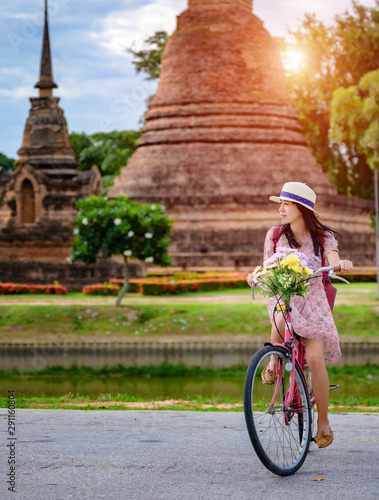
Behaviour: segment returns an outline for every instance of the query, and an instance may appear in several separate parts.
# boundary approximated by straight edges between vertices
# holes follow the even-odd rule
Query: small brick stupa
[[[2,282],[35,283],[51,283],[58,281],[72,289],[81,289],[82,284],[107,280],[111,277],[122,276],[122,266],[116,265],[117,270],[116,275],[109,275],[110,263],[89,266],[77,264],[69,266],[70,247],[73,237],[73,221],[77,214],[75,203],[79,198],[101,194],[102,190],[101,176],[97,167],[85,172],[77,172],[77,165],[71,145],[63,110],[58,106],[59,98],[52,95],[52,90],[57,87],[52,75],[47,9],[47,0],[45,0],[45,19],[41,63],[40,78],[35,87],[39,89],[39,97],[31,98],[31,109],[26,123],[22,145],[18,152],[19,158],[15,163],[16,170],[10,175],[0,171],[0,278]]]
[[[262,21],[252,14],[252,0],[189,0],[187,9],[178,16],[176,30],[169,40],[164,52],[158,90],[149,107],[143,132],[136,151],[110,191],[111,196],[123,194],[141,202],[163,203],[175,221],[170,252],[174,265],[188,267],[228,267],[251,266],[261,261],[264,235],[270,226],[279,223],[277,206],[267,200],[271,194],[279,194],[284,181],[304,181],[315,190],[318,196],[318,208],[325,222],[344,235],[340,241],[341,249],[362,265],[374,263],[374,233],[370,228],[369,213],[373,210],[372,203],[340,196],[309,150],[296,114],[288,96],[281,59],[276,43],[264,28]]]

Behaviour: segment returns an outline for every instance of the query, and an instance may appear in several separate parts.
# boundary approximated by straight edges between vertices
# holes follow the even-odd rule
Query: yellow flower
[[[298,264],[299,262],[299,257],[295,255],[288,255],[286,258],[281,261],[281,266],[288,266],[291,264]]]
[[[287,267],[295,272],[300,274],[302,271],[302,269],[299,264],[291,264],[287,266]]]
[[[313,273],[313,272],[307,265],[306,267],[305,265],[304,270],[307,274],[312,275]]]

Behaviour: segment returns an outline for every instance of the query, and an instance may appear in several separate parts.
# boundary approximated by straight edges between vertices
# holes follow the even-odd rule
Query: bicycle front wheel
[[[285,404],[287,394],[290,390],[292,381],[288,363],[287,352],[284,348],[267,345],[259,350],[251,360],[246,375],[244,391],[244,409],[247,428],[253,446],[260,460],[271,472],[283,476],[294,474],[302,465],[307,455],[311,436],[311,410],[306,382],[298,365],[295,366],[295,379],[293,383],[293,397],[289,404]],[[263,383],[261,376],[263,370],[269,363],[272,355],[274,357],[278,376],[276,382],[270,385]]]

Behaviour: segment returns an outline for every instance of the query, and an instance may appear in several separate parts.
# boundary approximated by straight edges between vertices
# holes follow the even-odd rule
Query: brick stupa
[[[337,196],[336,190],[308,148],[303,132],[289,97],[278,47],[264,27],[262,21],[252,14],[252,0],[189,0],[187,9],[178,16],[176,30],[169,40],[163,55],[159,87],[149,107],[143,132],[136,151],[110,191],[111,196],[123,194],[141,202],[163,203],[175,221],[170,251],[174,266],[193,267],[229,267],[252,266],[261,261],[264,237],[268,227],[278,223],[277,205],[267,200],[271,194],[279,194],[284,181],[305,181],[318,195],[318,209],[323,215],[322,221],[344,234],[340,241],[341,249],[362,265],[374,263],[374,234],[370,227],[369,213],[373,210],[372,202]]]
[[[58,87],[53,79],[52,73],[47,8],[47,0],[45,0],[45,17],[40,74],[40,78],[35,87],[39,89],[39,96],[30,99],[32,105],[26,122],[22,145],[18,152],[19,158],[15,163],[16,170],[10,175],[0,171],[0,278],[2,282],[35,283],[51,283],[58,281],[73,290],[81,290],[83,284],[108,280],[110,277],[122,277],[122,265],[109,261],[101,261],[98,265],[69,264],[70,248],[73,237],[73,221],[77,214],[75,204],[78,199],[92,195],[100,195],[102,191],[102,182],[100,173],[96,165],[89,171],[79,172],[70,141],[65,116],[58,104],[59,98],[52,95],[53,89]]]

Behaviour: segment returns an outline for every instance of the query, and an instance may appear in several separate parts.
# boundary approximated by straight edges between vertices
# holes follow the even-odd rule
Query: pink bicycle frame
[[[305,349],[301,346],[298,348],[294,340],[293,328],[290,315],[290,309],[288,305],[283,306],[278,306],[277,310],[286,310],[285,333],[284,344],[272,342],[269,342],[264,345],[279,346],[285,348],[290,354],[288,361],[292,365],[291,369],[290,388],[286,395],[284,404],[286,410],[291,410],[291,404],[294,400],[296,386],[295,373],[296,360],[297,361],[302,370],[305,364]],[[270,410],[273,410],[276,401],[279,394],[281,383],[283,364],[279,363],[277,370],[277,377],[275,389],[270,406]]]

